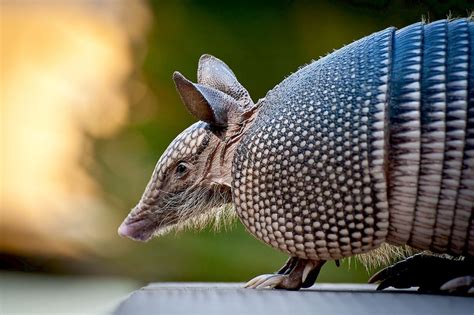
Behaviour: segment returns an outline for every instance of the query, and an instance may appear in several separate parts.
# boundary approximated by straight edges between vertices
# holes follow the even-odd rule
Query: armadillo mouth
[[[157,226],[154,223],[147,219],[143,219],[136,221],[130,222],[128,217],[120,226],[118,230],[118,234],[123,237],[127,237],[133,240],[145,242],[149,240],[153,235]]]

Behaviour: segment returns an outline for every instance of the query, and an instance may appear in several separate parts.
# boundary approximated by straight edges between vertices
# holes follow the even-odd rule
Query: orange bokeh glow
[[[20,4],[1,4],[1,48],[0,52],[1,120],[0,176],[1,182],[0,250],[11,252],[73,255],[84,250],[97,250],[97,245],[106,239],[104,231],[110,223],[110,211],[102,200],[99,187],[85,168],[92,158],[90,137],[109,137],[126,122],[129,108],[125,86],[134,66],[130,42],[141,37],[145,29],[146,8],[140,2],[116,1],[102,1],[101,6],[95,6],[84,1],[50,5]]]

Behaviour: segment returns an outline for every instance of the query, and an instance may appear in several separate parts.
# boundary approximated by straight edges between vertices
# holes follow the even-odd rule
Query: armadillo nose
[[[146,242],[151,238],[155,230],[153,223],[146,219],[142,219],[137,221],[130,220],[129,221],[127,217],[118,229],[118,234],[122,237],[127,237],[133,240]]]
[[[130,229],[126,222],[125,221],[119,226],[118,230],[118,234],[122,237],[129,237],[130,235]]]

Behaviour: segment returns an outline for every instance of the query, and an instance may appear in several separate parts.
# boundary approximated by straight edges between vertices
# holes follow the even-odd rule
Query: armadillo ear
[[[196,84],[188,80],[178,72],[173,73],[173,79],[179,94],[184,104],[190,113],[197,118],[210,124],[221,127],[224,127],[228,125],[228,114],[230,109],[238,109],[240,107],[236,100],[224,93],[211,87],[208,87],[201,84]]]
[[[205,54],[200,57],[198,67],[198,83],[207,86],[214,88],[232,97],[243,107],[252,106],[253,102],[248,92],[238,81],[235,75],[229,67],[223,62],[217,58],[207,54]]]

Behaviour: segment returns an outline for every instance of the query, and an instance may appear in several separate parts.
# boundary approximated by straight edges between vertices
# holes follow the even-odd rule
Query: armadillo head
[[[254,105],[247,91],[242,87],[229,67],[218,59],[209,55],[204,55],[199,59],[198,76],[198,83],[193,83],[176,71],[173,76],[178,91],[187,109],[200,120],[182,132],[169,146],[158,161],[151,178],[139,203],[130,213],[118,229],[119,235],[146,242],[154,235],[161,234],[175,227],[180,227],[192,224],[199,225],[208,219],[212,209],[217,208],[231,201],[230,184],[230,171],[234,148],[245,126]]]

